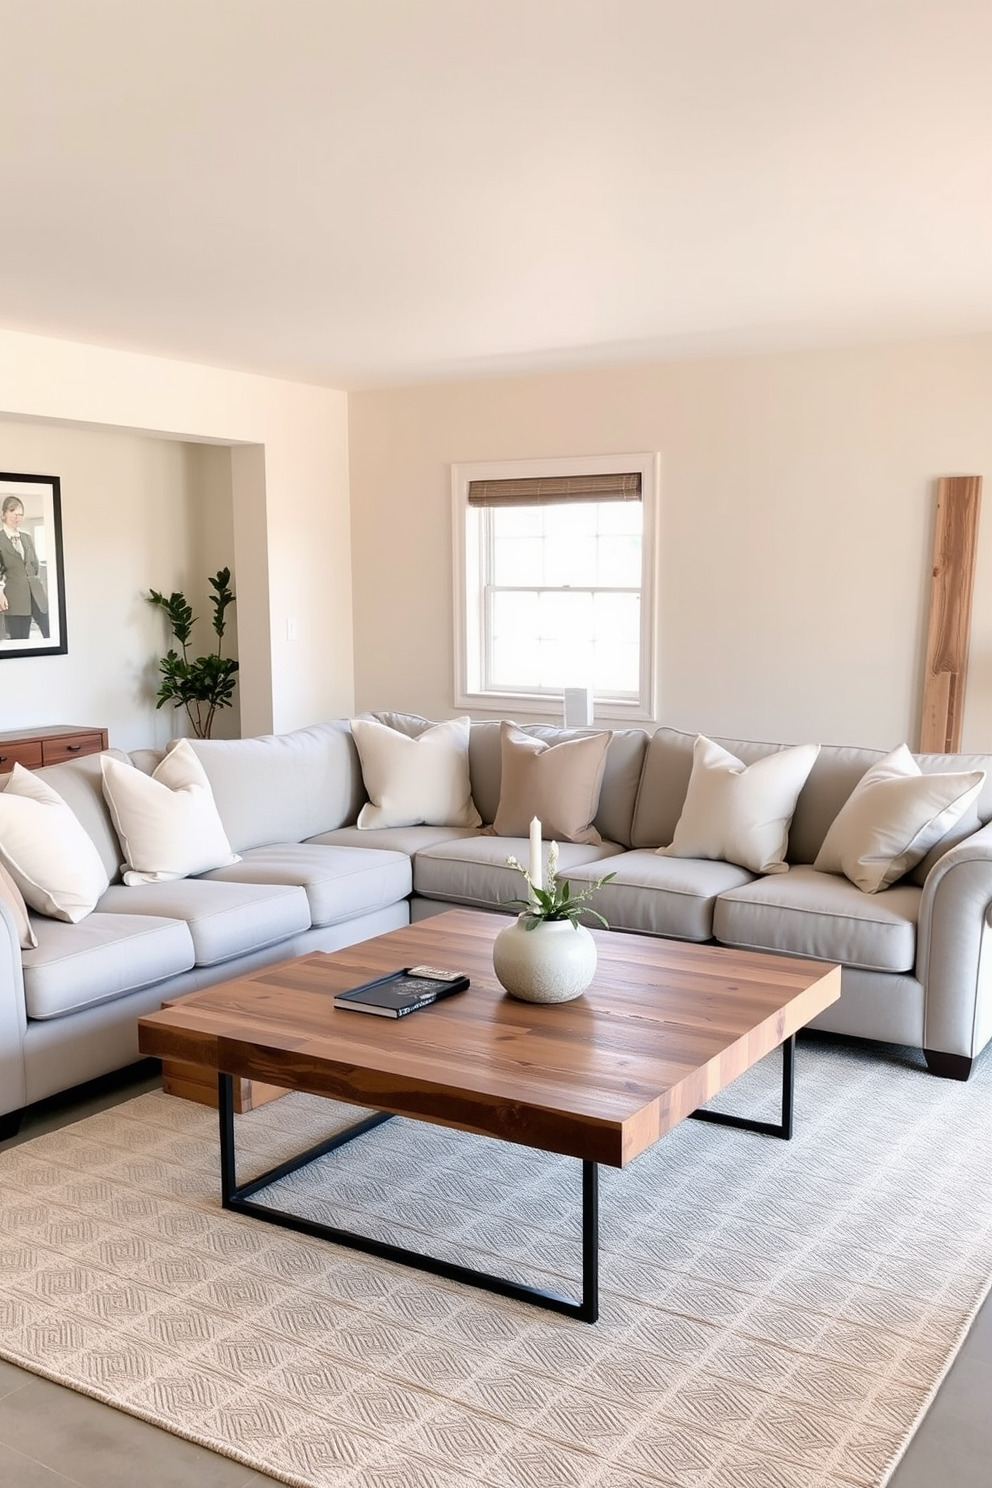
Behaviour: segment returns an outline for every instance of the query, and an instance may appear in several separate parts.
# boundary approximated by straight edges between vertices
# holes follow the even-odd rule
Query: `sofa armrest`
[[[0,898],[0,1115],[20,1109],[27,1103],[23,1051],[23,1043],[27,1027],[19,934],[11,913]]]
[[[973,1058],[992,1037],[992,929],[988,923],[992,902],[992,822],[964,840],[939,859],[926,879],[920,906],[917,951],[917,975],[925,990],[924,1048]]]

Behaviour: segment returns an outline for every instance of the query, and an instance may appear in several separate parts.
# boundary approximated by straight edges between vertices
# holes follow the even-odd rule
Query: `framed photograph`
[[[59,477],[0,472],[0,660],[67,653],[60,486]]]

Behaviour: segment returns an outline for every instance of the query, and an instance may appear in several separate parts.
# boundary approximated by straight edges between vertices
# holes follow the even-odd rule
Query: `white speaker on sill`
[[[588,727],[593,724],[594,702],[592,690],[588,688],[564,688],[564,727]]]

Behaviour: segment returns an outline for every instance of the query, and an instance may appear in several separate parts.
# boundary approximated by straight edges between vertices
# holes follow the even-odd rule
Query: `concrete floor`
[[[276,1481],[91,1399],[0,1361],[0,1485],[4,1488],[135,1488],[256,1488],[266,1488]],[[890,1481],[890,1488],[989,1488],[992,1483],[992,1297],[983,1308],[931,1408]],[[157,1068],[148,1063],[31,1109],[18,1136],[0,1144],[2,1149],[159,1086]]]

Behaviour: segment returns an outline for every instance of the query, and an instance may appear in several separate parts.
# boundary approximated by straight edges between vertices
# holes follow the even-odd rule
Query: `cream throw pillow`
[[[694,742],[692,771],[683,808],[670,845],[656,850],[662,855],[725,861],[761,874],[785,872],[789,828],[799,794],[819,753],[819,745],[802,745],[775,752],[747,765],[707,737],[699,735]]]
[[[90,913],[108,886],[108,877],[96,846],[63,798],[30,771],[15,763],[5,790],[0,795],[0,861],[10,874],[28,906],[54,919],[76,923]]]
[[[606,731],[551,744],[527,734],[508,721],[501,722],[501,773],[500,796],[492,830],[496,836],[527,837],[533,817],[540,819],[543,839],[598,845],[603,839],[592,824],[598,809],[607,751],[613,733]]]
[[[150,775],[107,754],[101,755],[104,795],[126,858],[123,868],[124,883],[130,886],[179,879],[238,862],[241,858],[233,853],[223,827],[205,771],[187,739],[179,740]]]
[[[24,898],[16,883],[7,870],[0,863],[0,899],[6,904],[12,915],[17,931],[20,949],[32,949],[37,947],[37,940],[31,927]]]
[[[902,744],[869,769],[831,824],[813,866],[819,871],[842,874],[867,894],[889,887],[922,860],[933,846],[958,822],[978,796],[985,779],[984,771],[922,774],[907,745]]]
[[[482,821],[472,799],[469,769],[470,717],[465,716],[435,724],[413,738],[372,719],[352,719],[350,725],[360,759],[365,788],[370,799],[358,815],[357,826],[361,829],[400,827],[422,824],[434,826],[477,827]]]

